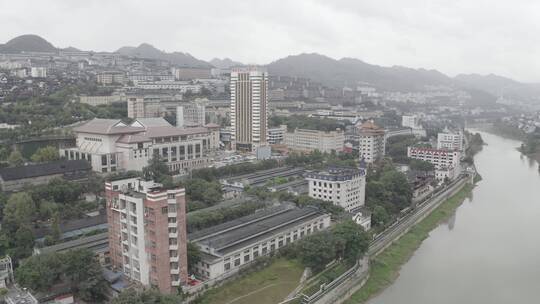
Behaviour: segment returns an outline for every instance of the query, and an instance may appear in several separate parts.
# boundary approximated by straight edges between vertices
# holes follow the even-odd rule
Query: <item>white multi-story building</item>
[[[287,130],[287,126],[285,125],[281,125],[278,127],[270,128],[268,129],[268,133],[267,140],[269,144],[281,144],[284,140],[285,134]]]
[[[193,103],[188,104],[184,104],[177,107],[176,112],[176,123],[177,127],[184,127],[205,126],[205,105]]]
[[[357,126],[358,141],[359,153],[361,159],[368,163],[372,163],[383,157],[385,153],[385,130],[376,125],[372,121],[367,121]]]
[[[463,134],[461,131],[453,132],[447,129],[440,133],[438,133],[437,140],[437,148],[439,149],[454,150],[463,151]]]
[[[46,78],[47,76],[47,68],[45,67],[32,67],[31,70],[31,77],[34,78]]]
[[[64,148],[60,149],[60,155],[68,159],[82,159],[87,160],[91,163],[93,171],[105,173],[123,170],[130,170],[141,171],[155,155],[159,157],[168,165],[170,171],[177,174],[185,174],[193,169],[206,167],[209,163],[208,153],[217,150],[219,146],[219,127],[175,128],[162,118],[136,119],[130,126],[119,120],[101,119],[94,119],[72,130],[76,133],[76,147]]]
[[[329,201],[338,206],[342,207],[347,211],[351,211],[364,205],[365,199],[366,174],[364,169],[334,167],[325,171],[313,172],[308,172],[306,175],[309,185],[309,196],[313,198]]]
[[[284,138],[284,143],[289,150],[303,152],[311,152],[317,150],[321,152],[331,153],[332,151],[339,152],[343,151],[345,136],[343,131],[339,129],[335,131],[323,131],[304,129],[297,129],[292,132],[286,132]]]
[[[126,101],[126,97],[123,95],[117,94],[113,94],[115,95],[99,96],[91,96],[83,95],[79,96],[79,102],[85,104],[87,104],[93,106],[105,105],[109,105],[113,103],[124,102]]]
[[[106,85],[117,84],[121,84],[125,83],[125,81],[126,77],[124,72],[116,71],[109,71],[105,72],[102,72],[98,74],[97,75],[97,81],[99,84]]]
[[[196,84],[191,84],[190,82],[182,81],[156,81],[146,82],[140,81],[135,84],[136,88],[144,90],[171,90],[178,91],[182,93],[190,92],[195,94],[200,92],[202,88],[202,85]]]
[[[421,128],[419,124],[419,118],[415,115],[403,115],[402,118],[402,126],[405,127],[415,129]]]
[[[431,148],[415,147],[408,147],[408,153],[407,155],[409,158],[422,160],[433,164],[436,170],[436,176],[438,180],[443,180],[447,177],[451,179],[458,176],[460,172],[461,168],[460,164],[461,152],[457,150],[435,149]]]
[[[268,75],[266,71],[259,67],[245,67],[241,68],[233,68],[231,72],[230,88],[231,102],[231,111],[230,115],[233,132],[231,137],[233,149],[244,151],[255,151],[256,147],[266,145],[267,141],[267,129],[268,111],[267,107],[268,85]]]

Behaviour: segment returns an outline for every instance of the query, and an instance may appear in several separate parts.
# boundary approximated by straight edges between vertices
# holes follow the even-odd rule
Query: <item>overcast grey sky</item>
[[[499,0],[303,0],[280,1],[264,0],[169,1],[163,0],[0,0],[0,43],[19,35],[31,33],[40,35],[58,47],[72,46],[87,50],[113,51],[122,46],[147,42],[162,50],[187,52],[200,59],[209,60],[214,57],[227,57],[246,63],[264,64],[285,56],[305,52],[315,52],[335,58],[354,57],[373,64],[433,68],[453,76],[458,73],[496,73],[523,81],[540,82],[540,1],[528,0],[503,1]]]

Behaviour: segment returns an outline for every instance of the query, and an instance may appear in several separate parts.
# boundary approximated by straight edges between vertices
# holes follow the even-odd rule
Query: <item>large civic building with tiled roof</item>
[[[313,207],[297,208],[291,205],[284,204],[279,206],[257,212],[253,214],[215,226],[192,233],[188,237],[189,241],[197,244],[201,252],[201,261],[196,264],[196,275],[205,280],[218,280],[223,279],[235,273],[259,257],[267,255],[283,247],[317,231],[330,227],[330,215],[324,213]]]
[[[209,163],[208,154],[219,147],[219,128],[215,126],[209,126],[193,128],[176,128],[162,118],[140,118],[128,125],[120,120],[108,119],[94,119],[72,130],[76,135],[76,146],[61,149],[60,154],[67,159],[74,160],[84,159],[90,162],[93,171],[104,173],[114,172],[124,170],[134,170],[139,171],[146,166],[151,158],[156,155],[165,161],[171,172],[179,174],[185,174],[193,169],[206,167]]]

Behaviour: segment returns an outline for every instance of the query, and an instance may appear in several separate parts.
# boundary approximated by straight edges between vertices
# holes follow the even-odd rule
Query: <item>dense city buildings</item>
[[[372,163],[380,159],[384,156],[385,152],[385,130],[375,124],[371,121],[368,121],[356,126],[356,130],[358,138],[359,155],[361,159],[368,163]]]
[[[312,152],[316,150],[323,152],[330,153],[333,151],[338,152],[342,152],[343,150],[345,140],[345,136],[343,131],[339,129],[332,131],[324,131],[305,129],[296,129],[292,132],[286,132],[284,138],[283,142],[289,150],[300,152]]]
[[[437,148],[440,149],[452,150],[463,151],[463,133],[460,131],[451,131],[446,128],[445,130],[437,135]]]
[[[266,256],[289,244],[297,241],[318,231],[326,229],[330,226],[330,215],[323,213],[315,207],[305,207],[300,209],[288,204],[284,204],[280,206],[268,209],[193,233],[189,235],[189,241],[198,244],[201,251],[201,261],[196,264],[196,274],[205,279],[220,279],[231,275],[261,256]]]
[[[310,172],[306,173],[306,179],[309,183],[309,196],[315,198],[331,202],[335,205],[342,207],[348,212],[363,206],[365,202],[366,173],[364,169],[336,167],[329,167],[327,170]]]
[[[253,151],[260,146],[264,146],[267,142],[267,132],[268,116],[267,118],[268,74],[264,69],[259,67],[232,68],[230,83],[231,107],[230,119],[233,132],[231,137],[233,149],[241,151]]]
[[[188,103],[177,106],[176,113],[176,127],[193,127],[204,126],[205,124],[206,113],[205,112],[205,105],[197,103]]]
[[[158,157],[166,163],[170,171],[175,174],[185,174],[193,169],[207,167],[209,163],[208,153],[216,150],[219,146],[219,128],[211,124],[207,127],[185,128],[176,128],[162,118],[144,118],[135,120],[129,126],[120,120],[102,119],[95,119],[73,129],[76,136],[76,146],[61,149],[60,155],[68,159],[82,159],[91,162],[93,171],[104,173],[126,170],[132,170],[141,171],[153,157]]]
[[[188,279],[187,264],[186,209],[185,190],[181,188],[171,189],[166,189],[160,184],[138,178],[132,178],[107,182],[105,188],[107,203],[107,210],[110,256],[112,266],[132,280],[139,282],[145,286],[156,286],[162,293],[175,293],[179,286],[186,284]]]

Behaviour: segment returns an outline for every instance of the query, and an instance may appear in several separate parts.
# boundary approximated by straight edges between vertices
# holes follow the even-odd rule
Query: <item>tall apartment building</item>
[[[324,171],[309,172],[305,175],[309,185],[309,197],[331,202],[335,205],[342,207],[348,212],[363,206],[365,202],[365,197],[366,175],[364,169],[335,167],[331,167]]]
[[[105,188],[107,203],[108,237],[111,263],[114,268],[120,270],[129,278],[146,286],[155,286],[163,293],[175,292],[178,287],[185,284],[188,278],[187,263],[187,246],[185,190],[181,188],[175,189],[166,189],[160,184],[138,178],[132,178],[107,182]]]
[[[450,129],[445,129],[442,133],[438,133],[437,140],[437,148],[439,149],[454,150],[463,151],[463,133],[460,131],[455,131],[455,132],[448,130]]]
[[[205,105],[193,103],[183,104],[184,105],[177,106],[176,113],[176,123],[177,127],[190,127],[205,126]]]
[[[61,148],[60,155],[68,159],[84,159],[91,163],[93,171],[105,173],[127,170],[141,171],[153,156],[159,156],[167,165],[170,171],[176,174],[186,174],[193,169],[206,167],[209,163],[208,153],[217,150],[219,146],[219,127],[214,126],[190,128],[176,128],[162,118],[145,118],[136,120],[128,125],[119,120],[109,119],[94,119],[80,126],[73,129],[76,136],[76,147]]]
[[[332,151],[341,152],[343,151],[345,136],[343,131],[339,129],[335,131],[322,131],[306,129],[297,129],[292,132],[286,132],[284,138],[284,143],[289,150],[301,152],[311,152],[317,150],[321,152],[331,153]]]
[[[379,159],[383,157],[385,153],[385,130],[382,128],[376,125],[371,121],[367,121],[358,126],[357,124],[357,130],[359,146],[359,152],[360,158],[363,158],[365,162],[372,163]]]
[[[259,67],[244,67],[242,68],[233,68],[231,72],[230,92],[231,96],[231,125],[233,130],[232,139],[233,149],[244,151],[254,151],[256,147],[267,144],[267,117],[268,75],[266,71]]]

